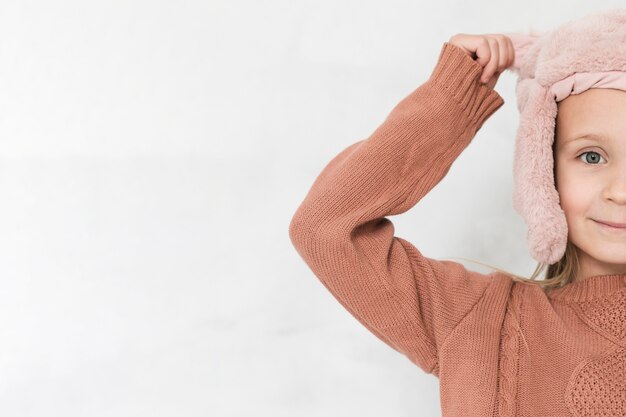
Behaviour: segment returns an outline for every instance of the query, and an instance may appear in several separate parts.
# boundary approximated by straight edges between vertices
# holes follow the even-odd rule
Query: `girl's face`
[[[626,229],[616,229],[601,225],[598,221],[626,224],[626,92],[613,89],[591,89],[579,94],[570,96],[558,103],[558,112],[556,120],[555,155],[555,182],[568,225],[568,237],[577,249],[581,268],[577,281],[595,275],[626,273]]]

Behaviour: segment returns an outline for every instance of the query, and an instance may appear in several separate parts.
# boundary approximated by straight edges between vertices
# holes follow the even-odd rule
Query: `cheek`
[[[561,169],[557,166],[554,171],[554,181],[555,187],[558,193],[559,198],[559,202],[562,208],[565,209],[565,206],[569,205],[568,201],[568,197],[571,193],[567,176],[563,173]]]
[[[589,193],[585,186],[582,186],[580,179],[577,179],[565,172],[560,171],[557,169],[555,180],[555,186],[558,192],[560,205],[567,217],[584,212],[588,204],[587,197]]]

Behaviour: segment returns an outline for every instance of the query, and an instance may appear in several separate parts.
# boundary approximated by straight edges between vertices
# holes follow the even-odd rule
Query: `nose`
[[[604,189],[604,198],[621,205],[626,205],[626,163],[623,163],[618,166],[614,166],[610,173],[606,186]]]

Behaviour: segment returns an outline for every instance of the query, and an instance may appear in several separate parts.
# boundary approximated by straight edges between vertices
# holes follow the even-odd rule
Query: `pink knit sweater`
[[[317,178],[289,224],[289,237],[302,258],[338,302],[372,333],[424,371],[439,377],[442,417],[562,417],[581,416],[626,417],[626,275],[599,275],[546,292],[536,285],[517,282],[498,272],[483,274],[466,269],[462,264],[428,258],[408,241],[394,235],[394,225],[386,216],[401,214],[413,207],[445,176],[454,160],[469,144],[486,119],[505,102],[496,91],[478,81],[483,68],[460,48],[445,42],[430,78],[398,103],[370,137],[351,144],[330,161]]]

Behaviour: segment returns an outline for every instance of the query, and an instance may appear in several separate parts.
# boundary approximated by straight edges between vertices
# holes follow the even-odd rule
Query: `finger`
[[[496,72],[490,79],[486,84],[489,87],[493,89],[497,83],[500,73],[498,73]]]
[[[491,51],[489,43],[485,37],[480,37],[475,49],[476,59],[475,59],[483,68],[483,74],[484,72],[484,68],[491,59]]]
[[[498,41],[499,52],[500,56],[498,69],[497,72],[501,73],[510,66],[514,64],[515,52],[514,47],[511,39],[507,36],[499,33],[493,34],[488,34]]]
[[[491,53],[491,58],[485,67],[481,79],[482,82],[485,83],[490,79],[493,74],[497,70],[499,63],[499,50],[498,43],[494,38],[487,37],[487,41],[488,41]]]
[[[499,55],[498,67],[496,71],[498,73],[502,73],[506,69],[509,58],[509,51],[508,46],[503,36],[498,36],[496,39],[498,43]]]
[[[507,45],[509,52],[509,61],[507,64],[507,68],[513,66],[515,58],[515,50],[512,42],[511,39],[507,37]]]

